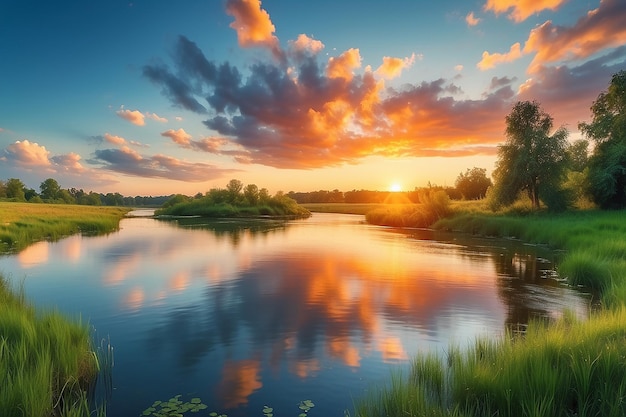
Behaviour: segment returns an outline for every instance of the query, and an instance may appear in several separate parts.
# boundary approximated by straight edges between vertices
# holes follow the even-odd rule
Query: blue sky
[[[0,6],[0,53],[3,61],[0,82],[0,180],[17,177],[36,190],[45,178],[56,178],[63,188],[76,187],[101,192],[118,191],[125,195],[193,194],[224,185],[233,177],[275,191],[386,189],[396,183],[407,189],[431,183],[452,186],[459,173],[475,166],[493,170],[498,144],[504,140],[504,118],[517,100],[537,100],[554,118],[555,127],[566,125],[572,140],[578,138],[577,122],[589,120],[591,103],[609,84],[611,75],[626,68],[626,3],[622,0],[454,1],[424,2],[412,0],[366,1],[207,0],[203,1],[4,1]]]

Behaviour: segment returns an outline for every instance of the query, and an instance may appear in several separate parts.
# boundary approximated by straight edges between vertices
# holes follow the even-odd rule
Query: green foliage
[[[486,174],[486,169],[474,167],[474,168],[466,170],[466,173],[460,173],[456,180],[455,185],[456,189],[462,194],[464,199],[468,200],[472,200],[484,198],[488,188],[492,185],[491,181]]]
[[[21,180],[15,178],[11,178],[6,181],[5,187],[6,191],[5,190],[6,197],[15,201],[21,202],[26,200],[25,195],[25,191],[26,187]]]
[[[290,198],[280,193],[270,198],[266,189],[260,189],[252,183],[244,188],[241,182],[237,180],[231,180],[225,189],[212,189],[203,197],[192,199],[182,196],[174,196],[159,209],[154,212],[156,216],[190,216],[213,217],[238,217],[261,216],[283,216],[306,217],[310,216],[310,212]],[[240,193],[244,189],[244,194]]]
[[[591,107],[592,115],[592,123],[580,123],[579,128],[585,135],[596,142],[596,146],[590,159],[589,174],[589,190],[594,202],[603,208],[621,208],[626,207],[626,71],[622,70],[614,75],[607,90],[601,93]]]
[[[140,416],[169,417],[183,417],[188,413],[197,413],[208,408],[207,404],[203,404],[201,398],[192,398],[188,401],[181,401],[182,395],[177,395],[166,401],[156,401],[149,407],[144,410]],[[298,405],[300,412],[299,417],[307,417],[308,413],[315,405],[311,400],[303,400]],[[266,405],[262,408],[263,417],[274,417],[274,409]],[[227,417],[227,415],[215,412],[211,412],[207,415],[211,417]]]
[[[363,417],[386,415],[441,416],[498,416],[505,417],[523,415],[542,417],[597,416],[622,416],[626,411],[626,363],[623,352],[623,342],[626,337],[626,308],[596,314],[587,321],[579,321],[569,313],[550,325],[539,321],[531,322],[524,335],[509,333],[498,339],[479,338],[466,351],[452,345],[444,356],[421,352],[413,362],[409,377],[403,380],[396,376],[390,385],[375,397],[362,400],[356,405],[356,415]]]
[[[97,361],[91,348],[91,337],[89,327],[79,322],[75,323],[68,321],[57,312],[38,312],[26,302],[23,292],[13,292],[4,278],[0,275],[0,373],[3,379],[0,391],[0,409],[3,417],[47,417],[51,415],[70,417],[88,417],[92,413],[86,397],[87,385],[94,380],[97,370]]]
[[[524,101],[516,103],[510,114],[506,116],[506,129],[507,141],[499,147],[498,158],[494,172],[495,185],[491,195],[496,204],[509,205],[515,201],[520,191],[526,192],[531,200],[534,208],[538,209],[542,198],[551,210],[559,210],[567,206],[568,201],[558,199],[568,195],[560,192],[568,160],[566,155],[568,131],[561,126],[552,136],[548,135],[552,129],[553,121],[552,117],[541,109],[537,102]]]
[[[60,196],[61,188],[57,181],[52,178],[48,178],[40,184],[40,197],[44,200],[55,200]]]

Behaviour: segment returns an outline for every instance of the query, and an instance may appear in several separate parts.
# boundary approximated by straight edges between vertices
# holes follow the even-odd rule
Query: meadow
[[[53,241],[75,233],[92,234],[107,233],[117,229],[120,219],[131,209],[118,207],[86,206],[59,204],[42,204],[7,202],[0,202],[0,254],[10,252],[17,252],[34,242],[42,240],[49,240]]]

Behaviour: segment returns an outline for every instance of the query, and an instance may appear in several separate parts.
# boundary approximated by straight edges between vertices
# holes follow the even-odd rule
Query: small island
[[[155,217],[176,216],[188,216],[222,218],[245,217],[265,217],[294,219],[299,218],[308,218],[312,213],[294,200],[279,192],[273,196],[269,195],[268,190],[264,188],[259,189],[256,184],[249,184],[244,187],[243,183],[237,179],[233,179],[227,184],[225,189],[218,188],[212,189],[205,194],[199,193],[192,197],[179,194],[175,195],[165,202],[162,207],[155,211]]]

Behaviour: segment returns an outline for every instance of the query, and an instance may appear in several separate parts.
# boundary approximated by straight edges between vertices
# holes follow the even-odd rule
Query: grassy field
[[[62,237],[77,233],[93,234],[110,232],[116,230],[119,225],[119,221],[130,209],[126,208],[53,204],[41,204],[6,202],[0,202],[0,253],[13,252],[19,251],[35,241],[46,240],[56,240]]]

